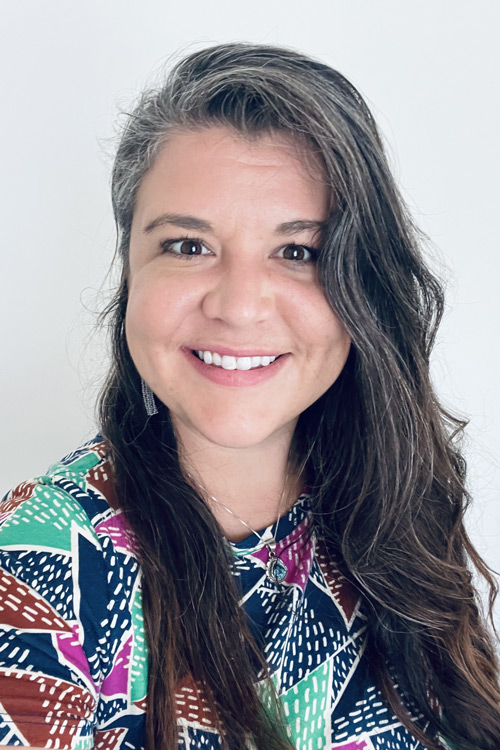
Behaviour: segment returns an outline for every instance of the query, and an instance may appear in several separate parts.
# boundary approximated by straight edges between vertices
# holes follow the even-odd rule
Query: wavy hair
[[[465,425],[441,408],[429,379],[429,357],[443,309],[442,287],[421,259],[421,238],[410,219],[391,176],[376,125],[359,92],[340,74],[323,63],[284,48],[230,43],[191,54],[175,66],[161,87],[143,94],[123,129],[113,170],[112,194],[123,273],[120,286],[107,314],[112,328],[113,362],[100,401],[100,425],[110,448],[121,506],[128,517],[139,548],[142,569],[144,621],[149,653],[149,678],[146,729],[148,749],[174,750],[177,746],[175,693],[182,680],[191,680],[210,707],[227,750],[291,750],[283,723],[272,718],[280,710],[277,698],[269,711],[263,711],[255,681],[268,675],[263,656],[252,639],[240,607],[222,532],[207,506],[185,480],[179,464],[176,439],[166,406],[159,404],[159,414],[146,422],[139,378],[126,344],[124,325],[127,303],[128,251],[136,192],[162,146],[174,133],[222,124],[249,138],[276,133],[287,133],[320,156],[334,207],[322,240],[318,271],[327,300],[353,340],[345,368],[332,387],[299,418],[294,441],[300,456],[305,456],[314,498],[313,521],[334,555],[340,555],[346,576],[360,591],[368,608],[371,664],[376,680],[392,709],[412,734],[431,750],[439,749],[442,739],[458,750],[495,750],[500,734],[498,671],[492,640],[471,579],[474,569],[486,580],[490,591],[490,613],[496,589],[494,578],[471,544],[462,522],[469,500],[465,487],[465,463],[455,441]],[[406,709],[399,694],[404,694],[414,711]]]

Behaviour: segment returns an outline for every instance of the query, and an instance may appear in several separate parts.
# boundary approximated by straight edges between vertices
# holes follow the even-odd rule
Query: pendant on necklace
[[[287,576],[288,570],[284,562],[280,558],[276,556],[273,550],[269,547],[267,547],[269,554],[269,558],[266,567],[266,573],[269,579],[274,583],[282,583]]]

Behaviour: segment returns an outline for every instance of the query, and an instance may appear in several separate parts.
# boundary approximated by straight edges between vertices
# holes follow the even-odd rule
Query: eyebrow
[[[166,213],[152,220],[143,230],[145,234],[149,234],[156,228],[169,224],[182,228],[206,232],[213,232],[213,226],[205,220],[193,216],[173,213]],[[326,225],[326,221],[306,220],[293,220],[281,224],[276,227],[275,234],[288,235],[299,233],[303,231],[311,230],[318,231],[323,229]]]

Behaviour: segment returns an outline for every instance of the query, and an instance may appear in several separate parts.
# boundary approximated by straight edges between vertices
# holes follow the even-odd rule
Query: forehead
[[[234,198],[254,200],[256,193],[278,202],[283,201],[321,203],[321,210],[324,214],[329,192],[326,187],[321,160],[307,145],[287,134],[281,133],[261,135],[249,138],[228,127],[218,126],[192,131],[183,131],[173,134],[160,149],[150,170],[146,174],[138,191],[135,208],[140,212],[149,204],[166,199],[177,202],[196,201],[209,204],[214,201]],[[223,194],[226,186],[228,194]]]
[[[185,159],[187,152],[198,155],[202,153],[208,158],[240,158],[243,162],[247,160],[263,166],[274,162],[277,166],[285,159],[296,162],[296,166],[311,173],[311,177],[323,171],[320,153],[314,153],[313,146],[304,140],[284,131],[267,132],[251,135],[244,134],[229,126],[215,124],[211,126],[182,130],[178,129],[173,131],[160,149],[152,166],[153,168],[163,153],[164,158],[174,159],[178,155]]]

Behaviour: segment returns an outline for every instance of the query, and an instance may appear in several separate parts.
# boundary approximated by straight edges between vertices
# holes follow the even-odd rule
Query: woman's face
[[[322,181],[322,170],[310,155],[307,165],[293,140],[285,136],[265,136],[249,141],[222,126],[174,135],[162,149],[138,192],[131,233],[129,295],[126,317],[126,334],[130,352],[138,371],[169,410],[180,440],[194,439],[225,447],[242,448],[260,445],[276,438],[289,440],[299,415],[333,384],[345,364],[350,344],[348,335],[330,307],[317,280],[313,248],[318,248],[320,227],[328,212],[328,192]]]

